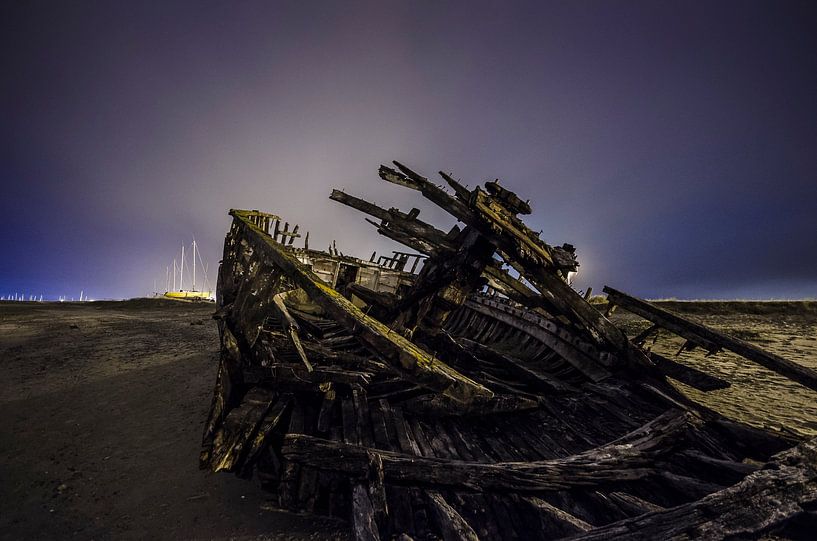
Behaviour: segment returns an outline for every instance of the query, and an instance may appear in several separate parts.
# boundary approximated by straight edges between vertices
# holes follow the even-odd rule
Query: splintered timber
[[[817,391],[817,373],[616,290],[606,287],[609,302],[651,321],[650,329],[631,339],[567,283],[567,276],[578,268],[573,245],[549,246],[521,220],[532,207],[495,181],[470,190],[446,173],[441,173],[451,192],[397,162],[378,171],[382,179],[417,191],[461,222],[447,233],[418,218],[419,210],[386,209],[335,189],[330,198],[365,213],[378,232],[411,250],[368,261],[340,253],[334,245],[324,252],[295,245],[300,232],[274,214],[234,209],[218,279],[216,318],[222,339],[219,370],[203,438],[201,467],[259,479],[283,509],[340,517],[357,539],[637,539],[755,537],[768,534],[784,536],[817,526],[817,441],[743,425],[690,401],[666,380],[668,376],[706,392],[729,386],[728,382],[650,351],[644,344],[661,328],[685,338],[687,348],[701,347],[714,354],[724,348]]]

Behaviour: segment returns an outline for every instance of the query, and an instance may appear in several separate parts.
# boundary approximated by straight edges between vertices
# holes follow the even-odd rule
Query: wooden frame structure
[[[330,198],[371,215],[378,232],[407,246],[425,259],[421,269],[405,270],[408,253],[367,261],[293,245],[299,226],[279,228],[280,217],[255,211],[234,210],[219,275],[217,320],[221,336],[221,355],[214,395],[203,438],[202,467],[247,477],[255,475],[285,509],[336,516],[346,520],[356,539],[551,539],[572,536],[589,539],[679,537],[721,538],[795,532],[815,522],[813,506],[817,492],[814,442],[738,424],[687,399],[670,384],[667,375],[709,392],[729,383],[641,349],[639,336],[632,340],[566,283],[566,274],[578,267],[572,245],[549,246],[520,219],[531,206],[495,181],[471,190],[442,172],[453,195],[396,161],[395,168],[381,167],[380,178],[418,191],[463,223],[446,233],[418,219],[419,212],[383,208],[335,189]],[[727,347],[813,388],[813,373],[609,288],[610,300],[710,350]],[[345,266],[344,283],[318,271],[316,261],[329,259]],[[741,511],[749,500],[759,511],[753,514]]]

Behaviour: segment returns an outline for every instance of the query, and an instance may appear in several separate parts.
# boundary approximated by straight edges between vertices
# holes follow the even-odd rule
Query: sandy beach
[[[274,510],[257,484],[226,475],[199,471],[197,463],[201,433],[215,376],[218,334],[211,316],[214,305],[152,300],[116,302],[72,303],[0,303],[0,360],[4,377],[0,381],[0,408],[4,421],[0,426],[0,539],[321,539],[346,537],[344,524]],[[727,353],[710,358],[694,352],[683,354],[682,360],[733,382],[733,388],[706,394],[687,389],[692,396],[728,415],[753,424],[787,428],[804,434],[817,435],[817,394]],[[817,368],[817,303],[662,303],[665,307],[751,341],[791,359]],[[618,310],[612,317],[632,335],[647,326],[637,318]],[[672,356],[681,343],[663,336],[654,348]]]
[[[218,334],[211,316],[215,305],[157,301],[130,301],[76,304],[0,303],[0,355],[4,376],[0,385],[0,409],[4,421],[0,426],[0,539],[323,539],[340,536],[338,524],[269,509],[265,495],[255,484],[227,474],[215,475],[197,469],[200,438],[215,376]]]

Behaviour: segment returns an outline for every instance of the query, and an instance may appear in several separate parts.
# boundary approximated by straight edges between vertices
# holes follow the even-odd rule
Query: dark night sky
[[[817,5],[814,1],[473,3],[139,2],[19,2],[2,2],[0,99],[0,295],[15,291],[33,294],[119,298],[147,294],[184,241],[196,234],[205,257],[215,266],[228,225],[228,208],[257,208],[275,212],[311,231],[311,246],[326,246],[334,237],[342,251],[368,257],[373,249],[392,250],[354,211],[326,199],[334,186],[387,205],[422,208],[421,218],[449,227],[452,219],[423,203],[421,195],[378,180],[377,165],[396,159],[429,175],[443,168],[471,185],[498,177],[535,207],[528,221],[549,243],[575,243],[582,266],[577,287],[610,285],[642,296],[692,298],[817,298]]]

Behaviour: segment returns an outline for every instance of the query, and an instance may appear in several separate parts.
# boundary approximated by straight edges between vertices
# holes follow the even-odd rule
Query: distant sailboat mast
[[[193,235],[191,245],[182,242],[180,253],[181,260],[174,259],[173,266],[173,286],[170,290],[169,265],[166,269],[166,278],[167,286],[165,296],[171,298],[191,300],[212,300],[212,292],[208,278],[208,267],[203,260],[196,238]],[[184,275],[185,266],[191,278],[187,278],[189,287],[185,288]],[[199,265],[204,271],[203,279],[204,285],[200,283],[202,277]],[[192,257],[192,272],[190,268],[190,262],[186,261],[188,257]]]
[[[192,291],[197,291],[196,286],[196,242],[194,237],[192,243],[193,256],[192,254],[193,264],[193,278]]]
[[[209,289],[208,272],[208,266],[204,262],[202,258],[199,250],[197,248],[198,261],[201,265],[204,271],[204,287],[203,291],[210,293],[212,289]]]
[[[184,245],[182,245],[181,250],[181,257],[180,280],[180,284],[179,291],[183,291],[183,281],[184,259]]]

